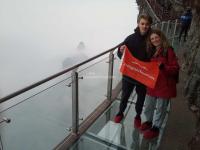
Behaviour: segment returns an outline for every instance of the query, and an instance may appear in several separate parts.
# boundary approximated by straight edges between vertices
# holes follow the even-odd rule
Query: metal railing
[[[175,40],[176,39],[179,37],[180,28],[180,24],[177,18],[176,20],[172,20],[164,21],[156,23],[151,27],[153,28],[157,28],[161,30],[166,36],[169,40],[172,46],[174,46]]]
[[[4,102],[23,93],[32,89],[40,85],[49,81],[66,73],[78,68],[79,67],[95,59],[108,53],[113,53],[114,50],[119,47],[122,43],[118,44],[118,45],[95,56],[82,62],[71,67],[60,72],[46,78],[33,84],[26,87],[15,92],[4,97],[0,99],[0,103]]]
[[[118,86],[118,90],[111,90],[114,88],[112,87],[113,81],[113,76],[114,56],[114,52],[121,44],[121,43],[116,46],[99,54],[80,63],[62,71],[35,83],[15,92],[4,97],[0,99],[0,104],[3,104],[9,102],[13,103],[12,102],[13,98],[14,98],[34,89],[35,88],[62,75],[66,74],[72,71],[71,78],[71,86],[67,86],[72,88],[72,93],[72,121],[72,125],[70,128],[66,127],[66,129],[68,128],[71,133],[67,138],[72,136],[72,137],[76,137],[73,139],[77,139],[91,124],[91,123],[95,121],[102,112],[103,111],[108,107],[109,107],[112,102],[112,101],[118,94],[120,90],[120,86]],[[95,60],[97,60],[101,57],[106,55],[109,54],[108,62],[107,79],[107,93],[106,97],[107,97],[99,107],[100,110],[98,112],[98,108],[94,108],[95,111],[92,113],[80,124],[79,121],[80,116],[79,115],[79,75],[78,68],[79,68]],[[2,116],[4,115],[1,115],[2,119],[1,118],[0,124],[1,124],[5,123],[3,122],[10,123],[10,120],[12,125],[12,120],[16,120],[18,118],[7,118]],[[0,114],[20,104],[20,105],[28,99],[30,99],[31,98],[27,98],[24,100],[20,100],[20,102],[19,103],[8,108],[8,109],[3,110],[2,109]],[[32,95],[31,97],[36,95],[41,94],[42,91],[37,94]],[[59,82],[55,84],[55,85],[60,83]],[[70,138],[69,142],[70,140],[74,138]],[[72,144],[71,142],[68,146]],[[40,105],[38,102],[38,106]],[[61,141],[61,145],[63,144]]]
[[[112,86],[113,78],[114,55],[114,50],[123,44],[121,43],[116,46],[91,58],[84,61],[80,63],[62,71],[44,79],[33,84],[27,87],[26,87],[0,99],[0,104],[8,101],[15,97],[43,84],[60,76],[67,73],[68,73],[72,71],[71,77],[72,79],[71,83],[72,83],[71,89],[72,87],[72,126],[70,131],[71,133],[62,141],[54,148],[57,149],[64,149],[69,148],[69,146],[77,140],[89,127],[112,103],[115,100],[121,89],[121,83],[118,84],[114,90]],[[79,117],[80,119],[79,112],[79,72],[76,70],[80,67],[102,56],[107,55],[105,54],[109,54],[108,68],[107,89],[107,93],[106,97],[108,97],[96,108],[94,108],[94,111],[85,119],[83,121],[80,125],[79,122]],[[167,36],[171,41],[172,45],[174,44],[174,41],[177,36],[178,30],[177,31],[178,20],[174,21],[161,22],[154,24],[153,27],[156,27],[161,29]],[[10,119],[4,118],[0,123],[5,122],[10,122]]]
[[[161,21],[174,20],[178,18],[178,16],[174,15],[170,15],[170,10],[168,10],[164,7],[159,4],[156,0],[146,0],[146,4],[150,5],[150,6],[153,10],[153,11],[155,14],[159,19]]]

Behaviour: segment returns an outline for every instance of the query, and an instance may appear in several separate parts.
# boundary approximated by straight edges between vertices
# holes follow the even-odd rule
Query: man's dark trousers
[[[137,115],[141,115],[142,111],[145,98],[146,92],[146,87],[142,84],[138,83],[134,83],[123,78],[122,79],[122,93],[120,107],[119,114],[122,114],[125,110],[127,106],[128,100],[130,96],[133,91],[134,88],[136,87],[137,100],[135,106],[135,108]]]

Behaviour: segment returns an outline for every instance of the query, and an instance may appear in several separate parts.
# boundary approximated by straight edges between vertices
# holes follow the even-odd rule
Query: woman
[[[171,98],[176,97],[176,89],[177,79],[179,71],[179,67],[176,56],[166,37],[165,36],[160,30],[155,29],[151,31],[151,32],[147,42],[149,53],[151,53],[151,61],[156,61],[160,63],[159,69],[160,69],[156,84],[154,89],[148,88],[147,89],[147,94],[145,100],[145,108],[144,113],[146,117],[146,121],[142,124],[140,128],[144,133],[144,138],[149,139],[156,137],[159,135],[159,130],[165,117],[168,105]]]

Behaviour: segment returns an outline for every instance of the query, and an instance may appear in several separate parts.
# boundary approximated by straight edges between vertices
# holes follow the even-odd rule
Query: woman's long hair
[[[161,47],[164,49],[168,49],[170,46],[171,48],[171,46],[168,40],[162,31],[158,29],[151,29],[151,30],[147,39],[147,52],[150,53],[151,56],[152,54],[152,51],[155,50],[155,48],[152,44],[150,40],[150,36],[153,34],[155,34],[159,36],[161,40]],[[156,51],[153,52],[154,53]]]

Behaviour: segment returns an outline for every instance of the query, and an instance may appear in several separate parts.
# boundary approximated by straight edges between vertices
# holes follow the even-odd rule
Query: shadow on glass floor
[[[133,119],[135,116],[135,107],[134,103],[135,103],[136,96],[133,95],[129,100],[130,102],[126,110],[125,114],[125,118],[122,122],[121,124],[113,123],[113,119],[118,110],[119,106],[119,101],[115,101],[107,110],[107,111],[100,116],[96,121],[87,131],[70,149],[71,150],[110,150],[108,149],[115,150],[157,150],[159,147],[160,143],[166,123],[168,115],[166,116],[161,129],[160,130],[160,134],[158,137],[151,140],[147,140],[143,138],[143,134],[139,130],[134,128],[133,123]],[[143,121],[144,117],[142,114],[142,119]]]

